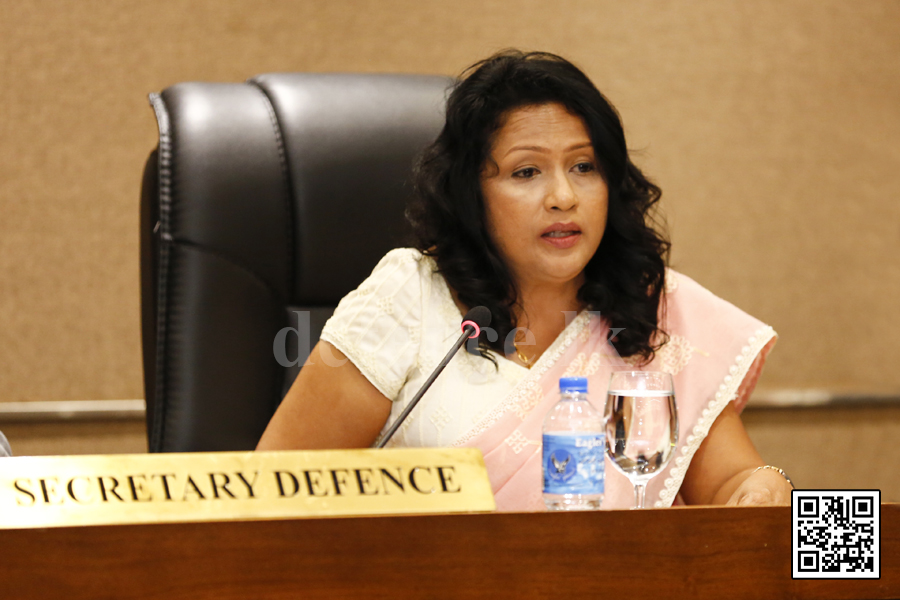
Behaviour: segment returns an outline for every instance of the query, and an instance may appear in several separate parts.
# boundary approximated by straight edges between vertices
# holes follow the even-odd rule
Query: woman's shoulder
[[[419,249],[408,247],[398,247],[400,248],[395,248],[386,253],[379,262],[379,264],[386,263],[396,263],[409,264],[418,262],[425,258],[424,254]]]
[[[771,330],[769,326],[729,301],[717,295],[687,275],[672,269],[667,269],[665,291],[664,328],[670,332],[698,335],[705,333],[713,335],[720,335],[728,331],[739,337],[756,335]]]
[[[743,312],[736,306],[727,300],[719,296],[687,275],[670,268],[666,268],[665,299],[668,308],[674,306],[679,308],[694,305],[702,305],[705,309],[716,307],[726,310],[732,309]]]
[[[735,408],[740,412],[752,393],[767,357],[777,338],[777,334],[772,327],[710,291],[688,276],[668,269],[664,309],[661,322],[667,337],[667,343],[657,351],[654,361],[660,369],[677,375],[683,370],[692,372],[691,378],[697,386],[692,395],[699,399],[710,398],[707,428],[727,403],[733,400]]]
[[[404,272],[412,272],[417,271],[424,275],[431,275],[435,270],[435,264],[433,259],[416,248],[404,247],[393,249],[386,253],[379,261],[373,271],[373,275],[385,270],[398,270]]]
[[[379,261],[371,273],[360,285],[341,299],[332,317],[325,324],[321,337],[344,353],[381,393],[391,399],[396,398],[411,369],[416,365],[420,346],[422,326],[422,302],[424,262],[420,251],[410,248],[399,248],[390,251]]]
[[[429,262],[429,258],[416,248],[394,248],[383,256],[374,267],[371,273],[361,284],[357,290],[364,293],[379,292],[385,283],[401,283],[407,285],[419,280],[421,276],[431,272],[432,268]],[[394,287],[389,285],[388,288]]]
[[[697,294],[708,297],[721,299],[712,292],[703,286],[695,280],[682,272],[667,267],[666,272],[665,291],[668,298],[680,290],[691,295]]]
[[[360,284],[340,301],[338,309],[345,309],[351,306],[359,307],[376,302],[381,306],[388,308],[398,302],[405,305],[411,305],[417,303],[422,291],[425,274],[431,269],[426,265],[423,254],[414,248],[396,248],[388,252],[380,259],[371,272]]]

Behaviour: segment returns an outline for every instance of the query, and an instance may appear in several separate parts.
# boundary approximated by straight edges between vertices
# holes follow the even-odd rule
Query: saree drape
[[[620,358],[608,339],[616,328],[598,313],[582,312],[570,322],[561,335],[505,399],[453,443],[457,446],[478,447],[483,453],[499,511],[544,511],[542,498],[541,439],[543,417],[558,398],[558,379],[563,376],[581,376],[589,378],[589,397],[598,409],[603,411],[610,373],[615,369],[666,371],[673,375],[679,422],[679,438],[673,457],[662,471],[647,484],[646,505],[660,507],[673,505],[693,457],[726,404],[732,401],[740,412],[751,394],[776,335],[773,329],[700,286],[690,278],[669,270],[663,303],[662,326],[669,340],[646,366]],[[614,468],[607,457],[604,508],[631,508],[634,490],[628,479]]]

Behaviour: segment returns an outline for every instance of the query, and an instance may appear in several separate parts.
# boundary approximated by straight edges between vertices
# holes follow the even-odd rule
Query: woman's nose
[[[577,196],[571,181],[569,179],[566,172],[556,174],[552,180],[550,188],[548,191],[545,202],[548,209],[556,209],[564,211],[569,210],[577,204]]]

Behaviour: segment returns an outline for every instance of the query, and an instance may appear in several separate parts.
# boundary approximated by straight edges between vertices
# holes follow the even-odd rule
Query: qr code
[[[880,490],[792,490],[792,574],[794,579],[880,579]]]

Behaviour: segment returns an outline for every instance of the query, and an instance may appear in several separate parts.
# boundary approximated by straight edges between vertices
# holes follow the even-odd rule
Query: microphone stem
[[[438,365],[404,410],[386,432],[375,448],[383,448],[414,408],[428,389],[453,357],[465,343],[476,329],[470,325],[466,325],[461,336],[455,344]]]

